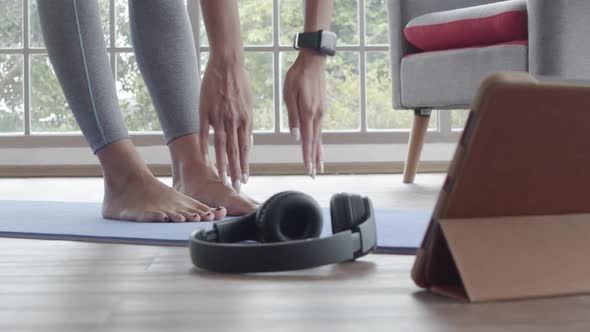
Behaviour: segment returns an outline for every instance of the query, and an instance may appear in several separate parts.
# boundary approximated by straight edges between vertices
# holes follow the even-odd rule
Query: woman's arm
[[[207,0],[201,0],[201,5],[204,21],[211,50],[211,58],[223,57],[223,60],[239,64],[243,64],[244,58],[243,44],[241,35],[238,5],[238,0],[211,1]]]
[[[306,0],[305,5],[305,13],[304,32],[311,32],[319,30],[324,30],[328,31],[330,29],[330,25],[333,8],[333,0]]]
[[[247,182],[249,171],[249,155],[253,125],[252,120],[253,102],[249,78],[244,66],[244,54],[241,34],[237,0],[224,0],[220,1],[200,0],[211,51],[203,79],[200,100],[200,138],[201,150],[206,161],[208,152],[208,139],[209,125],[214,128],[214,142],[216,154],[216,162],[219,175],[226,181],[225,159],[226,155],[233,187],[239,192],[241,184]]]
[[[325,70],[326,56],[320,54],[313,50],[302,48],[296,60],[286,75],[283,93],[288,112],[289,124],[292,134],[297,140],[301,139],[304,164],[310,176],[315,177],[317,170],[322,174],[324,170],[323,157],[323,151],[321,143],[322,120],[326,107],[326,95]],[[305,7],[305,13],[304,32],[310,32],[321,30],[329,30],[333,7],[333,0],[306,0]]]

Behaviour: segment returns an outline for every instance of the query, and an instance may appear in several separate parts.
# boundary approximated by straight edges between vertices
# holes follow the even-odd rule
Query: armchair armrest
[[[424,14],[440,11],[455,9],[491,3],[500,1],[498,0],[388,0],[388,17],[389,31],[390,53],[390,62],[392,86],[392,99],[394,108],[406,108],[402,105],[401,98],[401,61],[404,55],[419,51],[408,43],[403,32],[404,28],[411,19]],[[578,0],[577,1],[583,2],[586,0]]]
[[[529,59],[529,72],[534,75],[559,76],[575,79],[590,79],[590,74],[590,26],[588,19],[590,15],[590,1],[584,0],[552,1],[544,0],[528,0]]]

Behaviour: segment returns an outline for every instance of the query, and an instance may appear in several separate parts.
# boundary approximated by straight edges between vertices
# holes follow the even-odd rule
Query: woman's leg
[[[200,85],[200,78],[194,41],[186,6],[182,0],[129,0],[130,21],[133,44],[139,68],[146,83],[160,120],[171,154],[173,163],[174,187],[181,192],[206,204],[215,205],[222,205],[227,208],[228,213],[233,215],[247,213],[255,209],[253,202],[247,198],[240,195],[222,182],[213,167],[204,163],[201,159],[198,137],[198,109]]]
[[[43,0],[38,2],[40,19],[49,56],[64,93],[79,125],[90,146],[95,153],[108,144],[127,138],[128,134],[122,118],[119,111],[117,98],[109,61],[103,41],[103,34],[100,24],[99,9],[96,1],[81,1],[65,0],[51,1]]]
[[[127,131],[119,110],[114,81],[111,72],[100,23],[98,4],[96,0],[38,0],[40,20],[49,56],[68,102],[80,127],[90,146],[100,160],[105,179],[105,195],[103,205],[103,216],[107,218],[146,221],[195,221],[203,219],[213,219],[213,213],[207,215],[208,207],[168,187],[153,177],[128,137]]]

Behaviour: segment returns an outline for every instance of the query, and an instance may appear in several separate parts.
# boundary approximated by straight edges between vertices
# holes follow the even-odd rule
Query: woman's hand
[[[304,164],[309,175],[314,179],[317,171],[324,173],[323,152],[321,140],[322,122],[326,107],[325,56],[319,54],[312,50],[301,49],[297,59],[287,73],[285,79],[283,95],[288,110],[289,126],[291,133],[297,140],[301,139]]]
[[[241,183],[246,183],[249,175],[249,155],[252,139],[253,121],[252,123],[253,101],[248,72],[244,68],[243,60],[228,60],[213,55],[212,53],[203,76],[200,98],[200,144],[204,159],[208,162],[208,142],[209,126],[213,126],[217,170],[223,181],[227,182],[226,164],[227,160],[233,187],[236,191],[240,191]]]

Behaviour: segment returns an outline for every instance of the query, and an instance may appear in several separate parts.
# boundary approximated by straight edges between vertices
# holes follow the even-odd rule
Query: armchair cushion
[[[527,40],[527,0],[509,0],[495,3],[452,10],[431,13],[416,17],[409,22],[404,30],[405,36],[411,44],[424,51],[432,51],[499,44],[516,40]]]
[[[456,107],[463,108],[470,104],[480,84],[487,76],[500,71],[527,71],[528,54],[526,41],[520,41],[491,46],[466,48],[431,52],[424,52],[404,57],[401,63],[401,102],[405,108],[435,108],[439,109]]]

